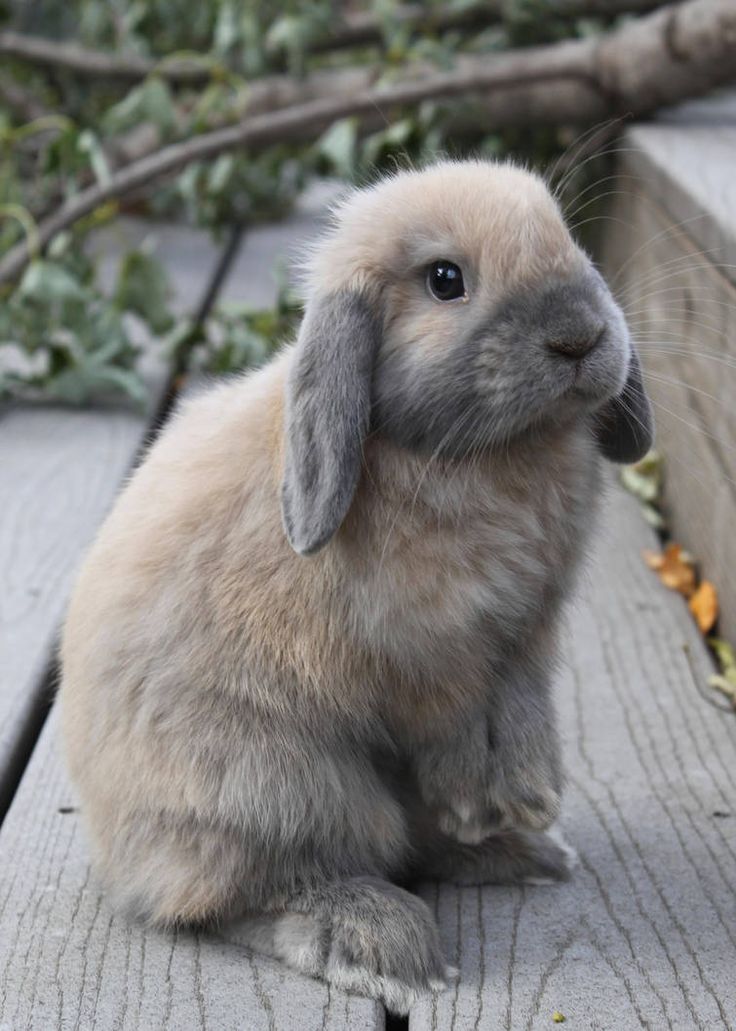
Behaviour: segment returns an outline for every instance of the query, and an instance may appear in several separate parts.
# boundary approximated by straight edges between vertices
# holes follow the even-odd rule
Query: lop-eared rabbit
[[[101,876],[115,902],[156,925],[203,924],[238,917],[240,940],[306,974],[376,998],[399,1014],[446,976],[436,928],[426,904],[400,886],[418,877],[467,883],[534,881],[568,876],[567,851],[545,832],[559,813],[561,774],[549,683],[554,670],[559,616],[591,530],[599,493],[600,457],[632,462],[649,448],[653,426],[638,362],[621,312],[589,259],[573,241],[543,180],[512,165],[451,161],[394,175],[347,197],[308,262],[305,315],[296,341],[261,370],[215,386],[181,406],[128,483],[89,553],[74,593],[63,638],[61,703],[66,750]]]

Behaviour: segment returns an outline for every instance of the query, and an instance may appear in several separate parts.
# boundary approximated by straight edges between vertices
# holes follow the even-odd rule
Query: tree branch
[[[485,0],[467,7],[428,7],[426,3],[407,3],[396,8],[391,17],[392,23],[411,29],[422,27],[439,33],[455,29],[466,31],[503,21],[508,6],[506,0]],[[350,14],[327,35],[314,41],[308,48],[313,52],[379,44],[383,43],[383,27],[374,12],[362,11]],[[548,0],[546,10],[538,12],[540,17],[548,16],[569,19],[584,15],[589,16],[614,17],[623,13],[646,13],[662,5],[665,0]]]
[[[273,112],[248,116],[240,122],[167,147],[119,170],[106,185],[89,186],[38,226],[40,247],[108,200],[126,195],[197,160],[210,159],[223,152],[243,147],[256,152],[276,143],[312,141],[338,118],[356,117],[364,129],[383,124],[391,111],[427,100],[474,95],[483,99],[483,132],[510,125],[590,123],[625,113],[643,115],[662,105],[691,97],[736,79],[736,6],[732,0],[683,0],[602,36],[479,58],[466,58],[461,68],[350,95],[309,101]],[[0,262],[0,283],[17,278],[31,257],[24,241],[12,248]]]
[[[96,50],[71,43],[6,31],[0,33],[0,55],[33,64],[61,69],[79,76],[136,82],[155,72],[174,84],[197,86],[207,82],[219,63],[209,55],[161,60]],[[395,23],[412,29],[428,27],[437,32],[478,29],[504,20],[505,0],[479,0],[467,8],[428,8],[426,4],[410,3],[398,7],[392,16]],[[317,38],[308,45],[308,51],[319,52],[368,45],[381,45],[384,41],[382,21],[372,12],[357,12],[348,15],[325,35]],[[549,16],[572,18],[584,15],[610,17],[625,13],[644,13],[662,5],[665,0],[548,0]]]
[[[125,55],[83,47],[79,44],[60,41],[3,30],[0,34],[0,56],[17,59],[30,64],[64,70],[81,76],[107,80],[113,79],[136,82],[155,72],[178,84],[200,85],[209,80],[214,62],[209,58],[177,58],[170,61],[153,60],[133,54]]]

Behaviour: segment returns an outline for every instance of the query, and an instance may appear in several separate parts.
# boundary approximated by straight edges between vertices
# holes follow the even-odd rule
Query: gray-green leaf
[[[173,320],[168,304],[169,288],[166,274],[161,264],[154,257],[142,250],[128,252],[122,261],[115,294],[115,302],[121,310],[133,312],[141,318],[157,333],[164,333],[171,327]]]

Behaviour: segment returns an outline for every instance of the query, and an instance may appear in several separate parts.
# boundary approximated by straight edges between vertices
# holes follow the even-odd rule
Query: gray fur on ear
[[[355,292],[342,291],[316,299],[309,305],[300,332],[294,361],[287,384],[284,470],[281,493],[282,518],[288,540],[296,552],[303,555],[313,554],[325,545],[338,529],[349,509],[360,474],[363,442],[370,422],[370,390],[374,356],[380,335],[379,322],[366,298]]]
[[[632,346],[628,377],[621,393],[609,401],[595,416],[595,432],[597,444],[605,457],[616,463],[632,463],[642,459],[652,446],[654,435],[654,418],[651,404],[644,388],[640,362],[637,352]]]

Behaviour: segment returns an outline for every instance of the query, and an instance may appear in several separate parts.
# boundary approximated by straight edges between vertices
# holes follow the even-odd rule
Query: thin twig
[[[239,222],[231,228],[227,241],[219,256],[218,261],[202,298],[192,318],[190,327],[185,338],[177,348],[175,372],[179,376],[186,370],[191,352],[198,341],[203,327],[210,314],[223,285],[239,252],[245,231],[245,223]]]

